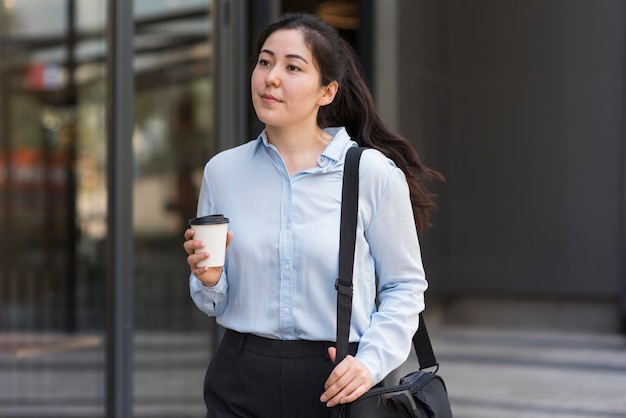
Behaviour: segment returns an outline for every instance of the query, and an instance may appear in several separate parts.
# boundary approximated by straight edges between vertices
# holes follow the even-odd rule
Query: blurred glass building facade
[[[110,44],[110,5],[106,0],[3,0],[0,5],[0,193],[2,249],[0,255],[0,331],[1,335],[0,416],[107,416],[107,378],[114,372],[107,355],[107,316],[117,303],[106,299],[106,283],[111,257],[107,252],[110,162],[107,142],[113,127],[108,124],[107,103],[112,93],[106,60],[116,60]],[[118,173],[121,181],[133,183],[132,213],[123,214],[132,220],[134,241],[133,312],[135,364],[127,374],[134,377],[134,408],[137,416],[191,416],[201,408],[197,386],[208,356],[208,322],[191,307],[185,283],[186,270],[180,247],[185,222],[194,212],[198,171],[214,149],[212,112],[213,76],[210,66],[211,34],[210,3],[200,0],[141,0],[132,2],[135,37],[131,43],[134,90],[126,93],[134,113],[134,131],[131,138],[135,161],[131,172]]]
[[[216,333],[215,324],[195,308],[188,295],[188,270],[181,244],[186,221],[194,216],[202,170],[206,161],[218,150],[250,140],[255,122],[249,112],[247,96],[241,87],[248,77],[250,33],[287,5],[270,1],[152,0],[1,0],[0,5],[0,281],[0,416],[33,417],[88,416],[189,417],[203,415],[202,384]],[[125,127],[115,106],[126,108],[133,125],[127,138],[118,137]],[[131,183],[132,202],[111,202],[125,197],[114,188]],[[133,256],[122,259],[113,244],[129,248]],[[356,2],[338,2],[349,8],[340,13],[356,14]],[[127,80],[133,91],[119,91],[120,78]],[[120,158],[118,145],[133,154],[130,159]],[[291,6],[316,10],[318,1],[300,5]],[[120,207],[133,208],[127,212],[110,213]],[[131,225],[133,231],[121,231],[119,225]],[[132,162],[124,167],[114,158]],[[115,69],[126,63],[130,71]]]

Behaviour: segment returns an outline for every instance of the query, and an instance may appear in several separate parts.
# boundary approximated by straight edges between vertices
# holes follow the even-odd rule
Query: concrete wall
[[[431,284],[430,297],[448,301],[447,316],[452,319],[469,318],[474,311],[477,321],[487,321],[502,308],[502,301],[529,301],[528,309],[533,311],[532,299],[549,305],[533,323],[556,321],[555,325],[576,326],[568,313],[588,311],[575,306],[602,306],[597,322],[610,331],[618,326],[623,292],[623,250],[620,236],[623,230],[624,154],[624,65],[626,8],[624,2],[609,0],[579,0],[523,1],[480,0],[414,1],[397,1],[398,33],[397,39],[398,129],[408,137],[414,139],[425,161],[447,177],[447,183],[437,187],[441,209],[434,220],[436,225],[422,237],[425,262]],[[546,318],[559,300],[564,311]]]

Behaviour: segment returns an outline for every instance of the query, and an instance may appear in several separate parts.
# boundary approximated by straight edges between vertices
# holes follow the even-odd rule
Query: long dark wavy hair
[[[340,86],[332,103],[319,109],[317,120],[319,128],[344,126],[351,138],[361,146],[370,147],[380,151],[394,162],[405,173],[410,191],[410,197],[417,229],[421,232],[430,224],[430,214],[436,207],[434,196],[426,186],[427,182],[434,179],[443,180],[442,175],[424,165],[412,143],[390,129],[378,114],[370,91],[365,80],[358,58],[351,47],[339,34],[337,30],[313,14],[305,13],[288,13],[279,17],[265,28],[258,37],[255,51],[258,56],[267,38],[275,31],[285,29],[296,29],[303,33],[304,39],[311,52],[320,73],[320,85],[325,86],[336,80]]]

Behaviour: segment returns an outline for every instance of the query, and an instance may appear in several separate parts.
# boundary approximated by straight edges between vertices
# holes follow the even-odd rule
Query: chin
[[[276,118],[272,118],[274,117],[269,116],[263,112],[256,112],[256,115],[260,122],[267,126],[280,126],[283,124]]]

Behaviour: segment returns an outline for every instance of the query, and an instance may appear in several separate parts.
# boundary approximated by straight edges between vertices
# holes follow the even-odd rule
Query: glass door
[[[107,223],[107,126],[106,103],[110,88],[107,84],[106,61],[107,0],[0,0],[0,238],[0,416],[43,417],[106,415],[106,375],[111,371],[106,359],[105,302]],[[213,79],[211,71],[210,0],[135,0],[134,78],[135,82],[134,177],[126,179],[134,184],[133,214],[135,251],[134,352],[134,416],[167,417],[203,416],[202,381],[210,356],[212,322],[194,307],[188,294],[188,270],[182,245],[184,226],[194,212],[203,163],[215,152],[212,121]]]
[[[211,321],[195,307],[189,296],[188,282],[189,270],[182,244],[187,221],[195,215],[198,194],[204,164],[215,151],[213,132],[212,108],[214,79],[211,72],[210,23],[210,6],[206,0],[135,0],[135,134],[133,140],[136,163],[134,186],[135,285],[134,404],[135,416],[203,416],[202,385],[210,357]]]
[[[104,50],[105,0],[81,2],[70,0],[1,0],[0,6],[0,237],[0,416],[47,417],[68,415],[77,416],[104,416],[104,411],[103,288],[104,280],[103,245],[106,229],[106,187],[104,176],[106,127],[104,121],[105,84],[104,79]]]

